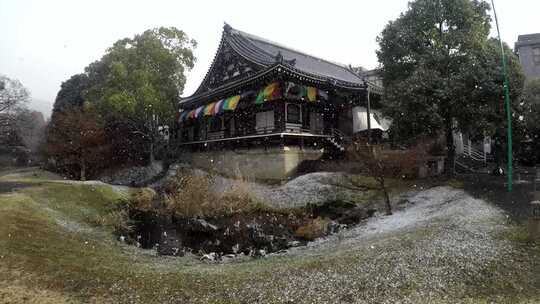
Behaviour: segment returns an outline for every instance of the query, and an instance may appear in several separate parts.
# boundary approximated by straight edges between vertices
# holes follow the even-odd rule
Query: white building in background
[[[158,133],[161,139],[167,142],[168,142],[170,138],[169,127],[170,126],[165,125],[163,126],[159,126],[158,129]]]
[[[361,106],[357,106],[352,108],[353,122],[353,133],[365,131],[368,129],[367,109]],[[370,125],[369,127],[373,130],[379,130],[384,132],[388,131],[391,124],[391,120],[386,119],[382,116],[381,112],[377,110],[371,109],[370,114]]]
[[[519,35],[518,40],[515,44],[515,51],[518,56],[526,76],[529,79],[540,78],[540,32],[535,34]]]

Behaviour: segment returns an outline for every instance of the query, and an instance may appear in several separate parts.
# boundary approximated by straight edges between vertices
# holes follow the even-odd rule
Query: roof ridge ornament
[[[224,22],[224,24],[223,28],[226,33],[230,33],[233,28],[226,22]]]
[[[281,55],[281,51],[278,51],[277,55],[275,56],[276,62],[281,63],[283,63],[284,59],[282,53]]]
[[[363,77],[361,76],[364,75],[364,71],[362,67],[360,66],[356,68],[354,67],[350,64],[348,64],[347,67],[348,70],[359,77]]]
[[[284,63],[293,66],[295,66],[296,62],[296,58],[295,58],[288,60],[285,59],[282,54],[279,50],[275,57],[276,62],[282,64]]]
[[[285,62],[290,65],[293,66],[297,65],[296,64],[296,58],[294,58],[290,60],[286,60]]]

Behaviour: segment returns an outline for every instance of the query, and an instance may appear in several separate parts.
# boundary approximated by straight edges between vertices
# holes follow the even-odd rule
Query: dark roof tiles
[[[215,57],[217,58],[225,44],[231,47],[235,52],[246,60],[260,67],[253,74],[228,81],[213,89],[208,89],[205,85],[216,65],[215,59],[200,86],[194,94],[181,100],[183,104],[190,104],[212,98],[238,86],[243,85],[258,77],[264,77],[269,73],[281,70],[289,72],[318,83],[328,83],[345,89],[364,90],[366,85],[373,86],[365,79],[366,74],[360,70],[313,56],[269,40],[237,30],[225,24],[221,44]]]
[[[260,37],[231,28],[229,33],[235,42],[241,44],[240,47],[245,49],[244,51],[249,52],[249,56],[253,56],[256,58],[251,58],[263,64],[269,64],[276,63],[278,56],[281,55],[285,61],[294,61],[294,67],[302,71],[319,76],[331,78],[342,81],[359,84],[363,83],[362,79],[358,76],[346,66],[316,57]]]

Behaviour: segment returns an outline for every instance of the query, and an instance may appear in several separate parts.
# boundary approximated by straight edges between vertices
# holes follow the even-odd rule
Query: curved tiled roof
[[[352,67],[319,58],[280,44],[233,28],[225,23],[222,39],[214,61],[211,66],[201,85],[192,96],[183,99],[181,103],[194,101],[210,96],[254,79],[267,72],[275,72],[278,65],[284,67],[277,71],[286,71],[300,77],[319,83],[327,83],[339,87],[349,89],[365,89],[366,85],[373,86],[355,72]],[[227,82],[216,88],[204,91],[204,87],[216,64],[216,60],[222,49],[225,44],[229,45],[239,56],[261,68],[260,71],[252,75]]]
[[[277,62],[277,58],[281,55],[284,61],[294,62],[293,66],[297,69],[308,73],[341,81],[360,84],[363,84],[363,80],[357,75],[347,66],[316,57],[288,47],[251,34],[246,33],[235,29],[230,29],[230,37],[240,46],[239,52],[245,51],[250,58],[261,63],[272,64]]]

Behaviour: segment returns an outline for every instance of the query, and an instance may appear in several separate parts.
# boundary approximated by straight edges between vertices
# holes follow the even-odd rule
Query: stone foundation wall
[[[228,176],[240,176],[251,179],[270,180],[284,180],[296,174],[298,165],[305,160],[314,160],[318,159],[323,155],[323,151],[307,148],[301,149],[298,147],[286,146],[266,149],[262,148],[252,149],[245,149],[214,151],[196,152],[181,152],[180,160],[190,163],[193,166],[203,169],[216,171],[221,174]]]

